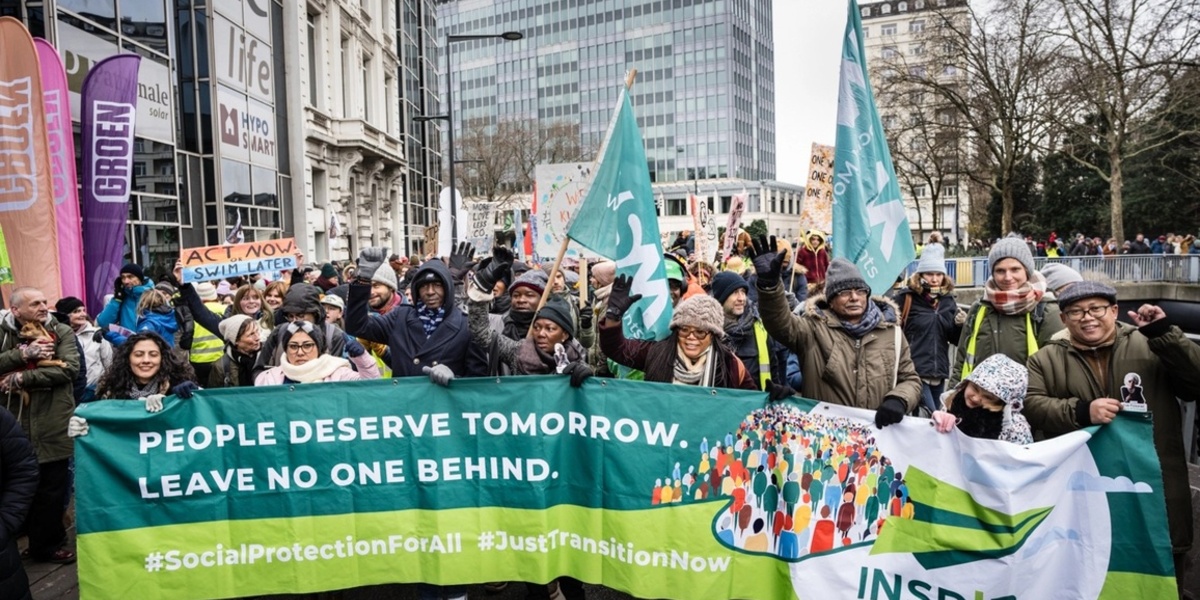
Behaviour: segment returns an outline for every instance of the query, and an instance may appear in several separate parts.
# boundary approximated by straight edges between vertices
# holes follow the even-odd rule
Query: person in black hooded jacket
[[[18,532],[28,512],[37,487],[39,468],[30,442],[12,414],[4,408],[0,408],[0,598],[16,600],[28,600],[32,598],[27,575],[23,567],[17,545]]]
[[[254,369],[254,376],[274,366],[278,366],[283,350],[280,340],[285,326],[294,320],[303,319],[315,324],[324,324],[324,333],[328,342],[325,353],[337,357],[343,357],[346,349],[346,339],[343,330],[335,325],[326,323],[324,307],[320,304],[321,290],[310,284],[301,283],[290,286],[282,304],[275,314],[276,327],[262,344]],[[369,295],[369,284],[367,288]]]
[[[451,371],[447,375],[429,373],[437,383],[446,383],[455,376],[481,376],[487,374],[487,360],[484,351],[472,342],[467,315],[452,302],[455,285],[449,268],[440,260],[432,259],[423,263],[414,276],[409,295],[413,303],[396,306],[385,315],[369,315],[368,306],[371,279],[377,268],[391,268],[386,264],[387,248],[377,247],[363,250],[358,261],[357,279],[351,283],[345,315],[346,331],[359,338],[388,345],[393,376],[398,377],[423,375],[426,367],[442,372]]]

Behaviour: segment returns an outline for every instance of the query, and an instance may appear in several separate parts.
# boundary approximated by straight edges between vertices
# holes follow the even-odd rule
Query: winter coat
[[[73,383],[78,373],[80,358],[75,334],[69,326],[49,317],[45,323],[46,327],[56,338],[54,358],[67,363],[66,367],[37,367],[26,370],[29,364],[21,355],[19,334],[20,326],[11,312],[6,312],[0,320],[0,377],[16,371],[22,371],[21,386],[29,395],[29,405],[25,406],[20,395],[16,392],[5,395],[4,399],[7,409],[18,416],[18,420],[30,438],[39,463],[48,463],[70,458],[73,453],[73,444],[67,433],[67,424],[75,409]]]
[[[154,287],[154,282],[147,277],[142,286],[136,286],[127,291],[125,300],[119,300],[115,297],[109,300],[96,319],[99,328],[107,331],[110,324],[116,324],[124,328],[136,331],[139,319],[137,312],[137,306],[143,293]]]
[[[807,269],[807,278],[810,283],[818,284],[825,281],[825,277],[830,261],[830,256],[828,250],[822,240],[822,245],[815,250],[808,247],[807,243],[802,244],[796,254],[798,263]]]
[[[1135,240],[1130,243],[1129,254],[1146,254],[1151,253],[1150,246],[1144,241],[1140,241]]]
[[[112,364],[113,345],[101,336],[98,341],[94,335],[101,330],[97,326],[87,325],[76,334],[83,350],[84,365],[86,365],[87,379],[87,386],[94,387]]]
[[[760,320],[755,307],[748,305],[746,311],[738,321],[725,327],[725,336],[721,343],[735,354],[744,364],[757,387],[761,388],[761,359],[759,355],[759,345],[754,326]],[[773,383],[786,384],[787,349],[767,335],[766,345],[770,370],[769,378]]]
[[[38,462],[28,438],[13,415],[0,407],[0,598],[16,600],[31,599],[29,584],[17,547],[18,534],[29,510],[37,488],[39,473]]]
[[[1119,322],[1111,353],[1108,381],[1098,382],[1081,350],[1070,343],[1069,339],[1055,339],[1028,361],[1029,383],[1024,412],[1033,428],[1051,437],[1073,431],[1091,422],[1081,423],[1079,416],[1095,398],[1121,398],[1120,391],[1127,373],[1137,373],[1140,377],[1146,404],[1153,417],[1154,442],[1161,466],[1171,542],[1175,553],[1186,552],[1192,544],[1192,511],[1185,455],[1181,409],[1175,398],[1194,402],[1200,395],[1200,347],[1188,339],[1179,328],[1160,320],[1139,329]]]
[[[958,339],[955,361],[950,371],[950,381],[947,387],[954,387],[962,378],[962,369],[967,357],[969,341],[973,333],[978,311],[987,309],[978,331],[974,364],[978,364],[993,354],[1002,353],[1019,363],[1025,364],[1029,356],[1026,332],[1026,314],[1006,315],[999,312],[987,301],[980,300],[974,303],[968,311]],[[1064,329],[1058,305],[1043,298],[1039,305],[1030,315],[1030,322],[1035,329],[1035,337],[1038,348],[1045,347],[1056,333]]]
[[[894,294],[892,298],[901,314],[906,301],[910,302],[908,314],[902,326],[916,370],[922,379],[941,380],[948,378],[950,369],[949,350],[950,344],[958,343],[963,325],[955,323],[958,307],[953,295],[947,294],[939,296],[932,305],[924,294],[919,293],[909,287],[905,287]]]
[[[613,377],[614,375],[609,367],[609,362],[599,344],[594,344],[589,350],[589,365],[596,376],[605,377]],[[598,325],[607,310],[607,303],[608,297],[611,292],[612,284],[595,289],[593,303],[593,329],[598,329]]]
[[[342,358],[345,354],[345,344],[346,338],[342,329],[335,325],[325,323],[325,311],[320,301],[321,296],[320,289],[310,284],[300,282],[289,287],[282,304],[274,314],[275,329],[263,340],[254,369],[255,376],[272,367],[279,365],[284,349],[280,343],[284,329],[288,322],[284,309],[290,309],[295,312],[316,314],[316,324],[323,324],[326,343],[326,354]]]
[[[390,364],[394,377],[416,376],[423,375],[422,367],[445,364],[458,376],[481,376],[487,374],[487,358],[483,349],[472,343],[467,315],[453,305],[454,284],[448,268],[439,260],[430,260],[422,264],[414,280],[419,282],[427,272],[432,272],[440,279],[446,291],[444,319],[430,337],[426,337],[417,306],[408,304],[397,306],[385,315],[370,315],[368,308],[370,285],[355,283],[351,285],[344,317],[348,333],[368,341],[387,344],[391,353]]]
[[[621,322],[604,319],[600,325],[599,335],[601,348],[610,359],[621,365],[644,372],[646,381],[672,383],[674,379],[673,367],[658,371],[651,367],[653,358],[668,353],[673,357],[677,354],[675,335],[659,341],[649,341],[625,338]],[[712,346],[713,352],[712,356],[719,359],[724,363],[721,372],[726,376],[713,382],[713,387],[737,389],[758,390],[758,385],[744,365],[733,352],[722,346],[719,340],[714,339]],[[673,365],[673,361],[664,363]]]
[[[1150,243],[1150,252],[1153,254],[1164,254],[1165,250],[1164,243],[1161,241],[1156,239]]]
[[[372,356],[368,352],[359,356],[348,359],[356,367],[357,371],[349,366],[343,366],[336,369],[322,381],[327,382],[350,381],[380,379],[380,374],[378,368]],[[255,380],[255,386],[283,385],[285,377],[282,366],[275,366],[258,374]]]
[[[233,346],[227,345],[221,358],[214,362],[205,386],[210,389],[236,387],[249,387],[254,385],[253,368],[258,355],[249,356],[236,351]]]
[[[759,309],[768,334],[798,355],[802,363],[803,382],[799,392],[804,397],[829,403],[876,410],[886,396],[898,397],[907,403],[907,413],[915,409],[921,398],[921,383],[903,335],[897,335],[897,324],[882,318],[875,330],[858,339],[851,337],[828,308],[823,294],[808,299],[803,316],[796,316],[789,310],[781,285],[760,290],[761,303]],[[875,302],[890,303],[885,297],[871,297]],[[898,354],[895,345],[898,341],[901,345]]]

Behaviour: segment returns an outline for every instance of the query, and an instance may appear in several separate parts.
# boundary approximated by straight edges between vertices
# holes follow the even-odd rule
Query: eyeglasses
[[[317,346],[315,342],[305,342],[303,343],[289,343],[286,347],[287,351],[295,353],[307,353],[313,351]]]
[[[711,332],[707,330],[699,329],[688,327],[683,327],[678,329],[678,334],[680,338],[690,338],[698,340],[706,340],[711,334]]]
[[[1089,315],[1095,319],[1099,319],[1105,315],[1110,308],[1114,306],[1112,303],[1107,305],[1101,305],[1084,308],[1080,307],[1073,308],[1063,311],[1064,315],[1071,320],[1076,321],[1082,320],[1085,314]]]
[[[851,297],[852,295],[863,296],[869,296],[869,290],[863,289],[849,289],[838,292],[835,297],[843,299]]]

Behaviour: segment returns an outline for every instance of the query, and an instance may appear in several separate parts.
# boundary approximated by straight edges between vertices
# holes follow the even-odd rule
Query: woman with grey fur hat
[[[600,325],[599,339],[602,351],[614,362],[644,372],[645,380],[686,385],[756,390],[758,386],[743,363],[734,353],[715,341],[724,335],[724,314],[720,303],[708,295],[697,295],[684,299],[676,306],[670,324],[671,336],[661,341],[646,341],[626,338],[623,332],[622,317],[629,308],[641,298],[640,294],[630,296],[632,279],[625,275],[615,278],[608,300],[608,306]]]
[[[985,284],[983,298],[972,305],[968,312],[958,343],[955,361],[950,373],[951,387],[966,378],[975,366],[993,354],[1003,354],[1020,364],[1025,364],[1028,358],[1049,342],[1055,334],[1064,328],[1060,318],[1058,305],[1045,299],[1047,288],[1046,277],[1036,269],[1031,251],[1021,238],[1007,237],[997,241],[989,253],[989,263],[992,274]]]

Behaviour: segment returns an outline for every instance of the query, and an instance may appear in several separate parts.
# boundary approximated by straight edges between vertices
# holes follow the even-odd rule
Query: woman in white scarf
[[[287,324],[281,340],[284,350],[280,365],[263,372],[256,378],[255,385],[259,386],[330,381],[343,381],[381,378],[377,365],[361,344],[347,340],[346,347],[350,360],[325,354],[326,341],[322,329],[302,319]],[[350,367],[352,362],[357,371]]]

